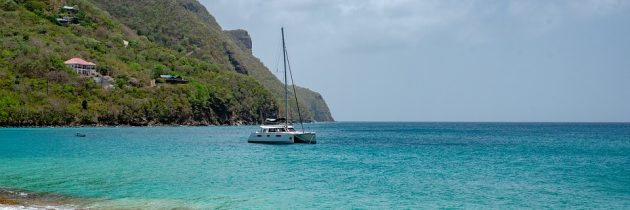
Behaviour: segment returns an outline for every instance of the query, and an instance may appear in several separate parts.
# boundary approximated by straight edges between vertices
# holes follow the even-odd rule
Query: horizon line
[[[405,121],[407,120],[401,121],[376,120],[374,121],[370,120],[366,121],[348,120],[336,120],[332,122],[357,123],[599,123],[604,124],[619,123],[623,124],[630,123],[630,121]],[[324,121],[319,123],[325,123]]]

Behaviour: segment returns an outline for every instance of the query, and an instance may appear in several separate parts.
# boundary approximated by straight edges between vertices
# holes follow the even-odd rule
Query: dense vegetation
[[[259,122],[264,116],[260,113],[277,113],[278,109],[273,95],[252,76],[236,73],[228,61],[222,61],[221,54],[190,55],[191,49],[196,49],[195,40],[185,39],[188,44],[182,44],[180,49],[163,45],[168,40],[157,40],[151,32],[135,31],[124,25],[88,0],[66,0],[66,4],[75,5],[81,10],[77,15],[79,24],[59,24],[55,19],[65,15],[58,9],[63,5],[60,0],[0,0],[0,126],[15,126],[74,125],[82,124],[133,125],[166,124],[227,124]],[[106,90],[91,78],[78,76],[74,71],[64,65],[64,61],[73,57],[80,57],[98,64],[100,74],[114,77],[114,89]],[[162,84],[152,85],[151,81],[159,74],[174,74],[182,76],[191,83],[182,85]]]
[[[281,104],[284,97],[283,85],[251,52],[251,39],[247,40],[249,36],[245,30],[224,31],[208,12],[205,7],[195,0],[136,0],[132,1],[122,0],[93,0],[97,5],[110,13],[116,19],[150,40],[160,45],[199,59],[222,65],[242,74],[251,75],[270,91],[276,100],[276,104]],[[333,121],[332,117],[328,107],[320,94],[304,88],[298,88],[299,103],[301,107],[302,114],[307,120],[324,121]],[[293,119],[297,119],[297,113],[293,97],[290,111]],[[284,106],[279,106],[280,113],[284,113]]]

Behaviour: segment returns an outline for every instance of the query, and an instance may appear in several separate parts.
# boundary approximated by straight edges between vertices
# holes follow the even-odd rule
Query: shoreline
[[[163,124],[141,125],[117,125],[99,124],[77,125],[60,125],[38,126],[8,126],[0,125],[0,129],[5,128],[131,128],[154,127],[228,127],[249,126],[253,126],[264,125],[257,123],[237,123],[233,124],[196,124],[198,125],[192,124]],[[336,121],[332,121],[328,122],[304,122],[304,124],[327,123],[331,123]]]
[[[195,203],[187,203],[183,201],[168,199],[136,198],[118,198],[116,199],[104,197],[86,197],[67,195],[49,192],[37,192],[15,188],[4,188],[0,187],[0,210],[48,210],[53,209],[58,210],[91,209],[192,209],[204,209],[191,207]]]
[[[76,125],[58,126],[0,126],[0,129],[5,128],[130,128],[153,127],[225,127],[244,126],[248,126],[246,125],[171,125],[165,124],[163,125],[82,125],[74,126]]]
[[[80,209],[87,208],[87,205],[94,202],[87,199],[52,193],[38,192],[34,192],[25,190],[9,188],[0,188],[0,210],[11,209]]]
[[[99,128],[103,127],[104,128],[108,127],[113,128],[138,127],[204,127],[223,126],[227,127],[234,126],[255,125],[259,124],[239,123],[234,123],[232,124],[149,124],[141,125],[121,124],[117,125],[113,124],[95,124],[73,125],[30,125],[22,126],[4,125],[0,125],[0,128]]]

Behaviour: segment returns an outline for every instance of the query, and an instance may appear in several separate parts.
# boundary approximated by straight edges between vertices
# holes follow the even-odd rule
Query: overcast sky
[[[200,0],[225,29],[247,29],[253,38],[253,52],[274,72],[280,55],[280,27],[285,26],[288,47],[297,83],[321,93],[327,101],[335,118],[340,121],[630,121],[630,0],[551,0],[531,1],[487,0],[483,1],[413,0]]]

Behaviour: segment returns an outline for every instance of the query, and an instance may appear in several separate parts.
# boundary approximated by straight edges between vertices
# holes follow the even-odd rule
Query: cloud
[[[516,34],[523,34],[535,37],[548,33],[572,18],[598,18],[625,11],[629,3],[622,0],[571,0],[549,1],[522,1],[518,0],[500,1],[489,1],[423,0],[268,0],[264,1],[246,0],[201,0],[208,5],[218,9],[233,8],[230,12],[237,11],[234,22],[245,23],[252,25],[281,25],[289,27],[299,27],[316,38],[344,50],[383,49],[393,49],[407,46],[414,47],[436,36],[446,37],[455,41],[470,44],[481,44],[493,39],[496,32],[486,22],[507,21],[507,27]]]
[[[310,33],[317,33],[319,38],[334,42],[335,45],[343,48],[392,47],[397,47],[416,43],[431,32],[435,28],[443,27],[464,20],[470,13],[475,3],[462,3],[458,1],[431,0],[427,1],[405,0],[339,0],[335,1],[305,0],[276,0],[260,1],[238,0],[203,0],[213,13],[222,12],[220,8],[236,8],[238,14],[233,16],[241,23],[254,23],[274,25],[297,26],[308,29]]]
[[[575,0],[553,1],[529,1],[509,0],[507,10],[508,18],[519,27],[518,30],[525,34],[536,37],[550,32],[567,22],[572,21],[587,21],[592,19],[605,18],[618,14],[628,8],[628,1],[612,0]]]
[[[581,15],[594,16],[598,17],[612,15],[620,13],[627,9],[630,4],[630,2],[623,0],[578,0],[574,1],[568,1],[570,7]]]

